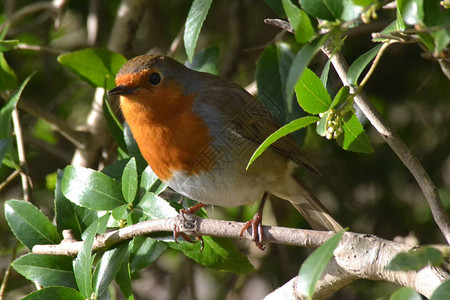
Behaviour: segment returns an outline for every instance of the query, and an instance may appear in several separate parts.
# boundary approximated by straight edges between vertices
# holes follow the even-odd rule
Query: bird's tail
[[[336,231],[334,232],[342,231],[343,227],[335,220],[331,216],[327,210],[323,205],[306,187],[302,182],[299,175],[295,174],[294,177],[301,188],[303,194],[297,196],[293,199],[288,199],[293,205],[304,217],[313,229],[317,230]]]

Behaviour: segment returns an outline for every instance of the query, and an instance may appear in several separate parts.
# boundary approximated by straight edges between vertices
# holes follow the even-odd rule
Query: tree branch
[[[383,119],[379,113],[362,90],[360,90],[354,99],[358,106],[371,123],[401,160],[406,167],[407,167],[418,183],[429,205],[435,221],[444,235],[448,243],[450,243],[450,219],[444,208],[437,189],[428,174],[419,161],[410,150],[388,124]],[[344,85],[350,86],[347,77],[348,69],[348,65],[341,52],[335,52],[330,43],[322,46],[322,51],[330,58],[333,65]],[[354,93],[354,90],[351,86],[351,92]]]
[[[404,272],[386,270],[386,266],[397,253],[409,251],[412,247],[407,245],[382,239],[371,235],[346,232],[340,244],[334,253],[335,257],[329,264],[316,289],[317,297],[322,298],[359,278],[363,278],[371,280],[382,280],[410,287],[427,296],[441,283],[450,277],[443,269],[428,266],[419,271]],[[227,238],[238,238],[244,223],[239,222],[205,219],[192,215],[185,215],[172,218],[152,220],[139,223],[97,236],[93,245],[93,251],[106,250],[116,244],[138,236],[143,236],[158,232],[172,232],[175,225],[179,227],[181,232],[192,235],[203,235]],[[333,232],[318,231],[272,226],[263,226],[264,235],[267,242],[305,247],[316,248],[332,236]],[[70,238],[65,238],[59,245],[35,245],[32,250],[34,254],[67,255],[73,256],[78,253],[83,245],[83,241],[75,241]],[[298,299],[299,295],[296,289],[296,277],[284,286],[270,294],[267,299]],[[251,234],[246,230],[242,238],[251,241]],[[290,293],[290,298],[280,297],[281,293]]]

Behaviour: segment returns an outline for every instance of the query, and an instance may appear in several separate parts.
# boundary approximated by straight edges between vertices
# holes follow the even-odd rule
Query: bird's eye
[[[161,75],[159,73],[155,72],[153,73],[149,76],[149,80],[150,84],[155,85],[159,84],[161,80]]]

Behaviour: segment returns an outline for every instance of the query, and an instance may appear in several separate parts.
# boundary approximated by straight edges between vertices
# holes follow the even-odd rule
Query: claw
[[[195,241],[188,235],[185,233],[180,231],[179,225],[175,224],[174,223],[173,232],[173,236],[176,243],[178,243],[178,237],[181,236],[185,241],[193,244],[198,242],[199,240],[201,244],[201,247],[199,252],[202,252],[204,248],[204,241],[202,237],[203,236],[195,236]],[[201,203],[197,204],[197,205],[190,207],[186,209],[182,209],[181,208],[180,213],[184,219],[184,214],[192,214],[203,207],[205,205]]]
[[[266,201],[269,194],[266,192],[264,194],[258,211],[251,220],[247,221],[240,232],[239,236],[242,238],[243,234],[248,228],[252,227],[252,239],[255,243],[255,244],[260,250],[264,250],[266,246],[266,244],[264,240],[264,236],[262,224],[262,215],[264,206]]]

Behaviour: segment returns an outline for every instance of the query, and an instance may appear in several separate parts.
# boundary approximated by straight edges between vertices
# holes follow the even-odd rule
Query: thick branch
[[[397,253],[409,251],[412,247],[399,243],[385,240],[372,235],[352,233],[347,232],[335,252],[335,256],[328,266],[316,289],[317,297],[321,299],[357,279],[362,278],[373,280],[383,280],[411,287],[428,297],[435,288],[450,276],[441,268],[427,267],[419,271],[403,272],[385,270],[386,266]],[[93,247],[94,251],[106,250],[116,244],[130,239],[137,236],[143,236],[161,231],[171,232],[176,224],[182,232],[193,235],[204,235],[229,238],[238,238],[244,223],[228,221],[205,219],[192,215],[179,216],[172,218],[146,221],[117,230],[96,236]],[[267,242],[315,248],[319,246],[334,234],[333,232],[318,231],[269,226],[263,226],[264,235]],[[65,239],[58,245],[37,245],[33,247],[33,253],[38,254],[63,255],[76,255],[81,249],[83,242]],[[298,295],[295,278],[283,287],[275,291],[276,298],[269,295],[267,299],[281,299],[277,293],[287,292],[292,296],[285,299],[297,299]],[[245,232],[242,239],[251,240],[250,232]]]
[[[406,146],[400,138],[384,120],[363,91],[360,91],[355,98],[355,102],[371,123],[397,155],[415,178],[419,185],[430,207],[435,221],[444,235],[448,243],[450,243],[450,219],[444,208],[436,187],[418,159],[414,155],[410,149]],[[350,86],[347,78],[348,68],[347,62],[340,52],[335,53],[329,44],[322,47],[322,51],[330,58],[333,65],[344,85]]]

